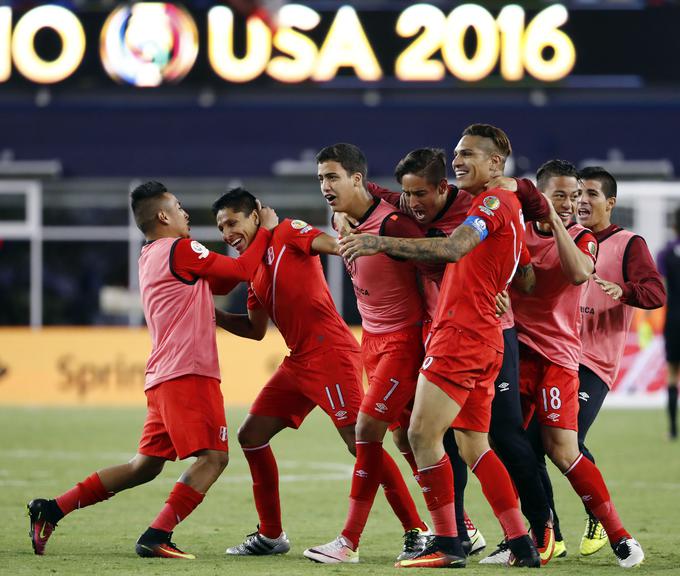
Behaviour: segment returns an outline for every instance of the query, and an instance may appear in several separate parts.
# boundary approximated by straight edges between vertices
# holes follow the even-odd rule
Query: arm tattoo
[[[410,239],[387,237],[375,237],[376,245],[382,251],[394,256],[412,260],[436,262],[456,262],[468,253],[481,241],[478,232],[467,226],[459,226],[449,237],[441,238]]]

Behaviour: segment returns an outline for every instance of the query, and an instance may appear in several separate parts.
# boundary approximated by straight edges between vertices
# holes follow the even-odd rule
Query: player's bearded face
[[[247,215],[243,212],[237,212],[230,208],[224,208],[217,213],[216,218],[217,227],[221,231],[224,242],[236,249],[240,254],[245,251],[252,241],[257,232],[259,222],[256,210]]]
[[[557,176],[549,178],[543,191],[546,196],[552,203],[557,213],[564,224],[567,225],[572,222],[576,213],[576,207],[581,190],[579,181],[575,177],[569,176]]]
[[[459,142],[455,149],[452,164],[456,179],[457,186],[473,194],[479,193],[490,179],[502,174],[502,169],[498,162],[498,156],[490,152],[488,139],[478,136],[465,135]]]

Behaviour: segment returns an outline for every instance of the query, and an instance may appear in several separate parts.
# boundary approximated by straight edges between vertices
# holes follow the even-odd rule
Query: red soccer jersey
[[[574,285],[567,279],[562,271],[557,245],[551,232],[542,233],[533,222],[528,228],[526,236],[527,246],[532,257],[532,264],[536,278],[536,286],[532,294],[522,294],[515,290],[512,291],[513,307],[519,340],[546,358],[551,362],[571,370],[578,370],[581,342],[579,333],[581,321],[579,305],[582,293],[587,284]],[[580,250],[595,261],[597,252],[597,241],[591,232],[578,224],[572,224],[567,227],[569,233]]]
[[[257,270],[249,287],[248,309],[265,308],[281,333],[292,354],[298,355],[320,350],[338,349],[359,351],[359,345],[337,312],[325,279],[319,257],[313,253],[311,246],[313,239],[323,232],[302,221],[285,219],[275,228],[263,261]]]
[[[524,234],[524,228],[521,207],[513,192],[497,188],[482,193],[473,199],[465,222],[479,231],[484,240],[457,263],[447,265],[433,327],[452,325],[468,330],[476,338],[502,352],[503,340],[499,321],[496,316],[495,295],[506,288],[514,275],[519,260]]]

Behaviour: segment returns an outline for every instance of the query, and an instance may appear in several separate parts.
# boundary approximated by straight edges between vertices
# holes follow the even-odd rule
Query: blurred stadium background
[[[212,201],[227,188],[242,183],[283,217],[294,216],[324,228],[330,216],[316,184],[314,152],[336,140],[357,143],[369,158],[369,178],[394,188],[393,166],[409,149],[436,145],[451,152],[463,127],[474,122],[489,122],[506,129],[514,146],[510,174],[531,176],[544,160],[560,156],[579,165],[600,164],[611,170],[622,184],[615,221],[645,236],[654,254],[671,235],[670,214],[680,202],[676,173],[680,170],[680,68],[674,56],[680,52],[680,7],[664,0],[579,0],[568,2],[430,2],[422,4],[383,0],[298,2],[239,0],[166,3],[76,1],[0,3],[0,403],[138,403],[144,400],[139,390],[148,343],[139,306],[136,263],[142,238],[130,220],[127,191],[139,181],[158,178],[180,197],[192,216],[193,235],[212,249],[224,251],[208,210]],[[658,404],[665,380],[660,333],[663,314],[638,314],[614,403]],[[260,347],[222,336],[223,365],[233,371],[232,358],[255,358],[255,365],[238,372],[249,392],[224,395],[234,403],[247,403],[286,350],[275,333]],[[350,325],[359,323],[352,290],[339,258],[324,263],[337,305]],[[233,311],[244,309],[243,289],[217,303]]]

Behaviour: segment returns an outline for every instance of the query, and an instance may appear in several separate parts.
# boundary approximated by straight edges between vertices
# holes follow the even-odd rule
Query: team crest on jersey
[[[588,242],[587,247],[588,250],[593,257],[596,257],[597,251],[597,247],[595,243],[593,242]]]
[[[485,207],[491,210],[495,210],[499,208],[500,206],[500,200],[495,196],[486,196],[488,197],[484,198],[483,203]]]
[[[294,229],[299,230],[306,228],[308,225],[305,221],[299,220],[291,220],[291,225]]]
[[[191,243],[191,248],[195,253],[199,254],[198,259],[202,259],[206,258],[209,254],[209,250],[199,242],[194,240]]]

